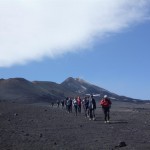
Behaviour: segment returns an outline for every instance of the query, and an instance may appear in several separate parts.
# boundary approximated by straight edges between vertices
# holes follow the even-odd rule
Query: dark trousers
[[[95,118],[95,109],[89,109],[89,117],[92,118],[90,119]]]
[[[89,111],[87,106],[84,106],[84,109],[85,117],[88,117],[89,115]]]
[[[74,105],[75,114],[77,117],[77,109],[78,109],[77,105]]]
[[[71,111],[71,105],[67,105],[67,110],[69,114]]]
[[[110,112],[110,108],[108,107],[103,107],[104,116],[104,120],[107,121],[109,121],[110,117],[109,112]]]
[[[81,113],[81,105],[78,105],[78,112]]]

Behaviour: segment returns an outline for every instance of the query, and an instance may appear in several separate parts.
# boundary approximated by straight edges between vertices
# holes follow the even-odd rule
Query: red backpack
[[[112,104],[111,103],[109,99],[102,99],[100,102],[100,104],[104,107],[108,107]]]

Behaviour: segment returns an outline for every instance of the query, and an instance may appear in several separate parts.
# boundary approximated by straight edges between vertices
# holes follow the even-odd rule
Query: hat
[[[107,98],[109,96],[105,95],[104,94],[104,98]]]

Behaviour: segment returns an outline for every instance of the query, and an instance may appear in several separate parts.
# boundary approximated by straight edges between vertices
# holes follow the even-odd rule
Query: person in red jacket
[[[78,112],[81,113],[81,98],[79,96],[77,99],[78,108]]]
[[[104,117],[105,123],[109,123],[110,117],[109,113],[110,111],[111,104],[112,104],[110,100],[107,95],[104,95],[104,98],[100,101],[100,105],[101,105],[104,113]]]

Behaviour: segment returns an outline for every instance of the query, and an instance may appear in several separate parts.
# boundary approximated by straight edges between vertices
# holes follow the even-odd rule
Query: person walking
[[[85,115],[86,119],[87,118],[89,114],[88,113],[89,100],[89,98],[87,97],[85,97],[82,102],[83,107]]]
[[[64,106],[65,100],[62,99],[61,101],[62,109],[64,109]]]
[[[70,111],[72,114],[72,98],[70,98]]]
[[[57,108],[59,108],[60,102],[61,101],[57,100]]]
[[[111,106],[112,103],[106,94],[105,96],[104,94],[104,98],[100,101],[100,106],[101,104],[104,114],[104,121],[105,123],[109,123],[110,121],[110,113],[109,115]]]
[[[77,99],[78,109],[78,113],[81,113],[81,98],[79,96]]]
[[[77,115],[78,106],[77,102],[77,98],[74,98],[73,100],[73,104],[76,117]]]
[[[71,98],[67,97],[66,101],[67,99],[66,103],[67,109],[68,114],[69,113],[71,112],[71,105],[72,101]]]
[[[52,108],[54,106],[54,102],[52,100],[51,105]]]
[[[95,114],[96,106],[96,102],[94,98],[93,99],[93,95],[91,95],[89,99],[89,107],[88,105],[89,113],[89,120],[93,120],[91,119],[95,120]]]

